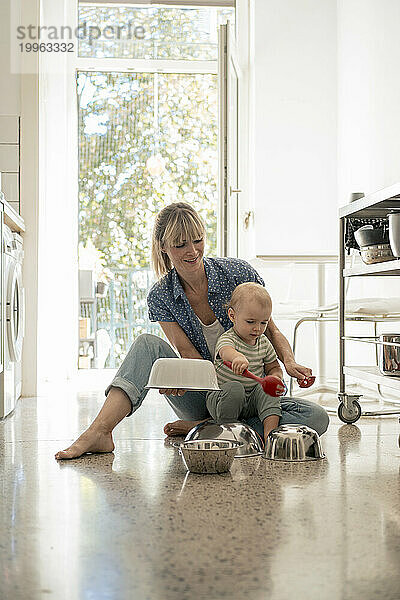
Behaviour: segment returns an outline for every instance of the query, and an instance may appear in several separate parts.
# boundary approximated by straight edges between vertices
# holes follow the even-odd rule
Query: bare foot
[[[190,421],[178,420],[174,422],[166,424],[164,428],[164,432],[168,437],[186,435],[190,430],[198,424],[209,419],[197,421]]]
[[[106,432],[102,430],[89,428],[67,449],[58,452],[54,455],[57,460],[77,458],[87,453],[103,453],[112,452],[115,447],[111,432]]]

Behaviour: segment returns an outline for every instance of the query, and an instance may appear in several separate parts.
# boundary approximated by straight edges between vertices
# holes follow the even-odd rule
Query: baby
[[[264,334],[271,316],[272,304],[270,296],[264,287],[256,283],[249,282],[238,285],[233,292],[228,308],[228,315],[233,324],[232,328],[222,334],[217,341],[215,351],[215,364],[218,381],[221,391],[209,392],[207,396],[207,407],[212,418],[218,422],[233,422],[258,416],[264,427],[264,439],[265,441],[270,431],[278,426],[281,413],[279,398],[266,394],[259,383],[241,375],[246,368],[259,377],[266,375],[278,377],[275,388],[279,395],[286,389],[282,380],[283,375],[274,348]],[[224,365],[224,361],[232,362],[232,369]]]

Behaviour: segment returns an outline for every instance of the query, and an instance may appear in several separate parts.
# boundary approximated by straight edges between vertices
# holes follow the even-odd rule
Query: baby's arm
[[[282,381],[283,377],[283,373],[279,363],[277,360],[275,360],[269,363],[264,363],[264,367],[265,375],[278,376]]]
[[[265,374],[268,378],[271,377],[271,391],[263,390],[265,391],[273,396],[277,396],[282,395],[285,391],[285,385],[283,381],[283,373],[280,366],[278,361],[276,360],[269,363],[264,363],[264,368]]]
[[[223,361],[228,361],[232,363],[232,370],[236,375],[241,375],[245,369],[249,366],[249,362],[244,355],[236,350],[231,346],[227,345],[219,349],[218,353]]]

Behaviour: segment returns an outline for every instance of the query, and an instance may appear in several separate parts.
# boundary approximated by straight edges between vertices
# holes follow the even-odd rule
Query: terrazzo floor
[[[49,598],[75,600],[173,600],[230,598],[234,600],[400,599],[400,451],[398,445],[400,426],[397,417],[363,418],[354,426],[344,425],[334,416],[328,431],[321,439],[328,459],[309,464],[273,463],[259,457],[235,460],[229,475],[189,475],[176,451],[162,433],[162,425],[173,418],[173,413],[157,392],[151,392],[141,410],[115,429],[115,453],[89,456],[75,461],[55,462],[54,452],[65,447],[89,424],[103,402],[103,394],[81,384],[79,393],[70,388],[48,390],[45,396],[21,400],[12,415],[0,423],[0,459],[2,478],[0,509],[0,599],[8,600]],[[335,404],[334,397],[320,396],[316,400]]]

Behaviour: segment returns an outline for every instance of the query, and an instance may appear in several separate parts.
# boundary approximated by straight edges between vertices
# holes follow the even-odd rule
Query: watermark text
[[[57,26],[35,25],[19,25],[16,29],[16,36],[17,40],[32,41],[40,42],[41,40],[52,41],[63,41],[76,39],[83,40],[87,40],[90,45],[99,40],[119,40],[123,39],[127,40],[131,39],[144,40],[146,31],[142,25],[135,25],[132,21],[125,25],[108,25],[102,28],[84,23],[75,28],[65,25]]]

